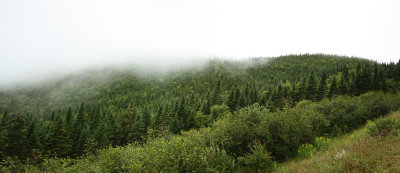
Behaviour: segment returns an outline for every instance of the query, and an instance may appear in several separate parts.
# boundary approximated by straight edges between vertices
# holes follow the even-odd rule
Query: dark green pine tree
[[[73,144],[73,150],[75,154],[75,156],[79,156],[79,155],[83,154],[84,148],[83,148],[85,144],[83,143],[81,143],[86,141],[85,137],[87,136],[81,136],[86,134],[87,133],[82,131],[89,126],[87,124],[87,119],[84,107],[84,103],[82,102],[77,115],[76,118],[73,128],[74,133],[72,134]]]
[[[230,111],[234,111],[236,107],[237,103],[237,99],[235,95],[235,93],[232,89],[231,91],[228,98],[227,104],[230,109]]]
[[[267,103],[270,95],[270,94],[269,90],[268,92],[263,92],[261,96],[261,98],[259,102],[260,105],[265,106],[266,106]]]
[[[38,133],[38,129],[37,124],[39,124],[38,120],[36,118],[32,118],[29,122],[29,124],[27,129],[26,142],[28,142],[24,145],[26,145],[26,152],[28,153],[32,153],[34,149],[38,149],[42,148],[40,139]]]
[[[349,95],[353,96],[357,95],[355,94],[358,93],[357,82],[358,84],[357,75],[357,74],[352,73],[351,78],[351,82],[349,82],[350,84],[348,89],[349,91]]]
[[[331,98],[333,97],[333,95],[337,94],[337,87],[336,76],[334,76],[332,80],[332,81],[329,91],[328,97]]]
[[[387,91],[387,86],[385,77],[385,73],[383,69],[381,69],[379,73],[380,89],[383,91]]]
[[[95,136],[95,138],[97,142],[97,148],[101,148],[109,145],[112,144],[111,140],[112,134],[112,130],[110,126],[109,122],[106,116],[103,115],[102,117],[102,121],[101,121],[99,126],[96,131]]]
[[[159,125],[160,129],[165,129],[169,128],[170,125],[172,121],[172,111],[169,105],[167,104],[163,110],[162,111],[162,115],[161,113],[159,120],[160,118],[160,123]]]
[[[234,110],[235,111],[239,110],[240,106],[245,104],[245,102],[244,98],[242,98],[241,94],[239,89],[237,87],[235,94],[235,99],[233,100],[236,100],[236,104]]]
[[[10,123],[11,118],[10,117],[7,111],[6,111],[1,118],[0,127],[0,159],[4,158],[5,156],[5,151],[8,145],[7,143],[8,139],[7,141],[8,134],[8,130]]]
[[[381,89],[380,85],[380,81],[382,81],[378,78],[380,77],[379,72],[378,66],[376,63],[374,66],[374,70],[372,83],[372,87],[371,89],[375,90],[379,90]]]
[[[206,98],[206,102],[203,104],[202,108],[202,112],[207,115],[209,115],[210,114],[211,104],[209,97],[207,100]]]
[[[128,107],[123,115],[123,119],[121,125],[121,132],[122,130],[121,139],[121,144],[123,145],[127,144],[130,140],[129,139],[129,134],[130,134],[132,129],[131,128],[134,122],[135,118],[135,112],[132,108]]]
[[[309,78],[308,83],[306,90],[305,99],[313,101],[316,101],[316,97],[318,92],[317,83],[313,74],[311,74]]]
[[[221,100],[220,94],[221,90],[221,83],[219,79],[216,86],[216,87],[214,91],[214,93],[211,101],[211,105],[218,105],[222,103]]]
[[[347,80],[346,82],[345,78],[342,77],[339,83],[338,88],[338,94],[344,95],[348,93],[347,84]]]
[[[160,123],[160,117],[162,117],[163,110],[163,106],[161,105],[158,109],[155,115],[154,115],[152,127],[154,129],[159,129]]]
[[[394,71],[393,77],[396,81],[400,81],[400,58],[399,61],[396,63]]]
[[[306,85],[306,81],[304,77],[303,79],[302,79],[297,83],[297,87],[294,88],[294,101],[297,102],[302,100],[305,99],[305,93]]]
[[[26,156],[24,152],[25,150],[26,152],[25,144],[26,144],[25,140],[26,132],[26,120],[22,113],[18,113],[15,118],[10,121],[10,125],[8,127],[7,142],[6,140],[7,145],[5,151],[4,151],[7,156],[12,156],[10,157],[16,156],[21,159],[22,159]]]
[[[186,118],[186,114],[185,103],[185,97],[182,97],[180,102],[176,102],[178,103],[176,109],[177,107],[176,111],[178,118],[184,120],[185,122]]]
[[[143,141],[145,134],[146,136],[147,128],[146,128],[143,120],[143,116],[139,114],[138,113],[135,119],[135,122],[132,128],[132,133],[130,137],[133,141],[137,141],[139,142]]]
[[[77,144],[74,149],[75,151],[75,155],[78,156],[79,156],[86,153],[88,150],[86,149],[90,148],[87,146],[91,143],[89,143],[90,136],[91,138],[90,128],[88,124],[86,124],[84,128],[83,126],[82,129],[80,131],[79,137],[77,143]]]
[[[246,106],[246,101],[245,94],[241,94],[239,91],[238,97],[239,95],[239,99],[237,109],[238,110]]]
[[[272,97],[272,101],[275,109],[279,109],[283,108],[284,104],[284,92],[281,84],[279,84],[277,89],[273,95]]]
[[[188,112],[187,117],[185,121],[184,123],[183,121],[184,127],[185,130],[189,130],[195,127],[195,121],[193,113]]]
[[[326,81],[327,77],[327,72],[324,70],[322,73],[318,88],[318,90],[317,101],[318,101],[322,100],[325,96],[327,85]]]
[[[359,95],[360,94],[364,93],[370,90],[371,86],[371,75],[369,70],[369,66],[367,64],[364,68],[364,69],[361,74],[360,78],[359,89],[360,87],[360,91]]]
[[[66,118],[64,119],[66,119],[66,123],[68,127],[69,130],[72,130],[70,128],[72,125],[73,118],[72,115],[72,110],[70,106],[69,106],[66,114]]]
[[[259,101],[258,98],[258,93],[255,87],[253,86],[250,93],[250,105],[251,105],[258,102]]]
[[[246,86],[243,93],[242,94],[244,97],[244,106],[242,107],[248,106],[250,103],[250,91],[249,86]]]
[[[150,128],[151,124],[151,117],[150,112],[148,107],[146,107],[143,112],[142,117],[142,119],[141,119],[144,126],[146,133],[147,131],[147,129]]]
[[[91,132],[97,131],[96,130],[98,127],[101,119],[101,115],[100,108],[96,106],[97,107],[94,107],[90,116],[90,120],[89,123]]]
[[[108,115],[108,121],[110,128],[111,134],[110,138],[112,146],[117,146],[121,144],[122,132],[121,132],[122,130],[120,126],[121,125],[116,122],[117,117],[116,119],[116,115],[111,112],[109,112]],[[135,119],[136,121],[136,118]]]
[[[65,126],[65,123],[59,117],[59,119],[55,124],[53,128],[53,131],[51,139],[51,147],[52,151],[56,156],[61,157],[65,157],[70,155],[72,151],[72,140],[69,135]]]
[[[176,134],[180,133],[180,132],[182,128],[182,121],[175,112],[175,115],[172,120],[172,122],[170,126],[170,129],[172,133]]]

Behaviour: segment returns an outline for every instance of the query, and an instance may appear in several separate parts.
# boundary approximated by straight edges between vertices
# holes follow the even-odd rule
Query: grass
[[[331,141],[330,146],[327,150],[318,152],[306,159],[296,159],[276,165],[275,172],[353,172],[400,172],[400,137],[399,133],[393,133],[384,137],[374,138],[367,135],[367,128],[364,126],[359,129],[351,133],[339,137]],[[391,118],[400,119],[400,112],[396,112],[384,117],[387,118]]]

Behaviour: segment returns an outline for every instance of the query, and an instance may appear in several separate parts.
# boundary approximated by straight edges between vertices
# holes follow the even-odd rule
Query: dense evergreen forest
[[[241,170],[268,170],[274,161],[283,161],[296,156],[298,148],[301,144],[310,143],[317,137],[323,136],[327,137],[336,136],[353,130],[366,122],[400,108],[399,84],[400,78],[400,63],[380,63],[364,59],[320,54],[291,55],[274,58],[254,58],[243,61],[211,60],[201,69],[171,71],[165,74],[145,74],[132,70],[107,69],[88,71],[29,87],[0,90],[0,158],[3,171],[20,171],[26,169],[33,171],[100,172],[231,172]]]

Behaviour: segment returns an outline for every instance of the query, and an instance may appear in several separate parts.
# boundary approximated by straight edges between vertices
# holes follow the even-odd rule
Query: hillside
[[[353,58],[319,54],[311,55],[287,55],[275,58],[255,58],[241,61],[211,60],[200,68],[175,70],[164,73],[152,73],[151,68],[146,70],[109,68],[90,70],[34,86],[0,90],[0,115],[1,121],[0,146],[0,155],[4,168],[20,163],[19,170],[29,168],[50,171],[58,167],[74,172],[101,170],[105,172],[135,170],[141,167],[146,171],[192,171],[197,164],[200,172],[229,171],[253,169],[260,169],[252,161],[259,161],[258,155],[267,163],[280,162],[296,157],[298,147],[320,136],[335,136],[349,132],[362,125],[367,121],[398,109],[398,82],[400,78],[400,63],[383,64],[359,58]],[[100,166],[111,159],[116,159],[122,162],[111,162],[108,168]],[[268,163],[262,170],[272,166]],[[41,165],[38,169],[35,165]]]
[[[305,159],[301,159],[284,163],[277,166],[275,172],[399,172],[400,170],[400,145],[400,137],[399,133],[400,123],[400,112],[395,112],[379,120],[397,120],[397,129],[391,129],[389,133],[383,133],[376,137],[371,137],[369,130],[374,122],[360,128],[351,133],[345,135],[331,141],[327,150],[320,151]]]

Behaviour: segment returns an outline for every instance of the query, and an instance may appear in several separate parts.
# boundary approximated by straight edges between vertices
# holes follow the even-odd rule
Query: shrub
[[[250,153],[248,153],[243,157],[241,157],[238,159],[241,164],[244,165],[243,171],[246,172],[264,172],[272,167],[273,163],[272,159],[269,153],[261,143],[257,141],[256,141],[251,144],[250,149]]]
[[[367,132],[370,136],[377,137],[382,136],[386,136],[391,132],[396,129],[399,129],[400,127],[400,122],[397,120],[386,118],[382,118],[380,119],[379,119],[374,122],[368,121],[367,128]]]

